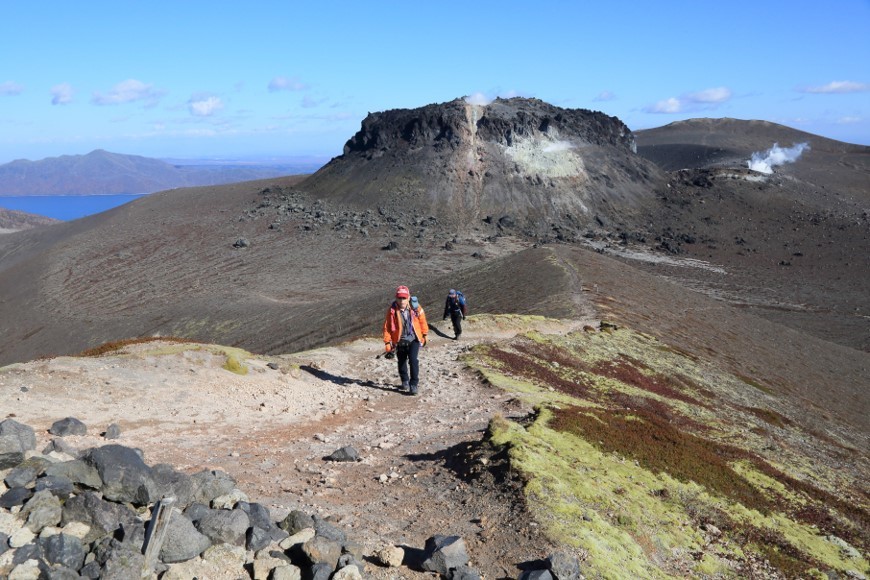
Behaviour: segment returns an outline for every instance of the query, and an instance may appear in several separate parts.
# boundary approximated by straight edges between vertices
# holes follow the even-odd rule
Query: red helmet
[[[409,298],[410,294],[409,287],[402,285],[397,287],[395,296],[398,298]]]

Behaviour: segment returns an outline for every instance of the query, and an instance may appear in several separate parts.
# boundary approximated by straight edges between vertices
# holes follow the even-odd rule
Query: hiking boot
[[[401,390],[407,391],[410,390],[410,387],[408,382],[402,382],[401,386]]]
[[[409,388],[409,394],[413,396],[417,395],[418,393],[418,388],[416,385]]]

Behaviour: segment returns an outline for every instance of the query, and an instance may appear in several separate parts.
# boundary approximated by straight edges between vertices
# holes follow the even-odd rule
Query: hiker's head
[[[416,310],[419,306],[419,302],[417,296],[412,296],[410,299],[410,306],[414,309]]]
[[[410,299],[410,292],[408,287],[403,285],[397,287],[395,295],[396,299]]]
[[[448,295],[451,297],[455,297],[456,295],[456,290],[454,289],[450,289]]]

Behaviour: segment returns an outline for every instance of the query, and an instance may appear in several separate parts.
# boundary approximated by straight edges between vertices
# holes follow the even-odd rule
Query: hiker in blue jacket
[[[466,313],[466,302],[464,296],[461,292],[454,289],[450,289],[446,300],[443,318],[444,321],[450,315],[455,335],[454,340],[458,340],[462,332],[461,321],[465,319]]]

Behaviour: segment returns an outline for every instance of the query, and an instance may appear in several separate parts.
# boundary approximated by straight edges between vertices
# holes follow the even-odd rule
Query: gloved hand
[[[421,346],[425,347],[428,343],[428,337],[426,336],[424,336],[422,341]]]
[[[462,320],[465,320],[466,318],[466,317],[464,314],[462,317]]]
[[[385,353],[384,357],[387,359],[393,359],[394,357],[394,352],[392,351],[388,351],[390,352]]]

